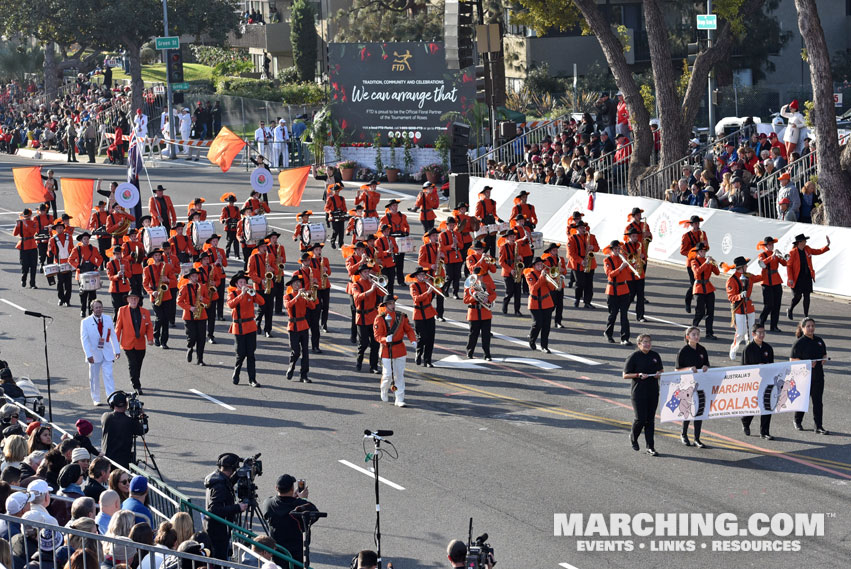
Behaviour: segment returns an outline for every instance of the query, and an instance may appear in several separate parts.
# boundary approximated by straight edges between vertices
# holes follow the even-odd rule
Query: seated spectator
[[[697,182],[696,178],[693,171],[693,167],[690,165],[684,165],[682,168],[682,177],[686,179],[689,188]]]
[[[10,368],[7,367],[0,370],[0,387],[2,390],[3,394],[23,404],[25,403],[25,397],[23,392],[19,386],[17,385]]]
[[[154,546],[154,534],[152,529],[148,523],[143,522],[137,523],[130,529],[129,538],[135,543],[150,546]],[[140,557],[146,555],[147,551],[136,549],[133,564],[138,567]]]
[[[108,487],[118,493],[122,502],[129,497],[129,486],[132,476],[127,472],[120,469],[115,469],[110,474],[108,480]]]
[[[730,205],[728,208],[731,211],[739,213],[749,213],[752,211],[751,202],[751,198],[748,190],[744,187],[742,178],[738,176],[731,178],[732,190],[728,197]]]
[[[21,472],[20,468],[9,466],[0,473],[0,479],[4,482],[13,486],[21,486]]]
[[[84,518],[91,519],[93,525],[97,512],[97,503],[90,497],[83,496],[75,499],[71,506],[71,522]]]
[[[240,562],[245,565],[252,567],[260,567],[264,561],[273,561],[273,555],[253,544],[251,550],[254,555],[247,552],[243,552]],[[255,542],[268,548],[273,550],[277,547],[275,541],[270,536],[262,535],[254,538]]]
[[[719,203],[715,193],[710,186],[709,190],[705,190],[703,207],[708,208],[715,209],[719,209]]]
[[[148,493],[148,481],[146,477],[139,475],[132,478],[129,488],[129,496],[122,504],[122,510],[132,511],[136,517],[135,519],[136,523],[145,523],[150,527],[153,523],[154,518],[153,514],[145,504],[145,500]]]
[[[24,460],[28,454],[27,441],[22,435],[13,435],[5,438],[3,442],[3,453],[4,459],[2,465],[0,465],[0,470],[4,470],[9,466],[17,468],[21,468]]]
[[[89,437],[93,431],[93,426],[91,422],[85,419],[79,419],[75,424],[77,432],[72,439],[78,443],[79,447],[86,449],[92,457],[100,456],[100,451],[95,447],[93,445]]]
[[[677,181],[673,181],[670,188],[666,189],[665,192],[664,200],[670,203],[681,203],[680,197],[679,182]]]
[[[5,509],[5,514],[17,518],[22,518],[26,513],[30,511],[30,503],[33,496],[25,492],[14,492],[6,498],[4,505]],[[6,537],[11,541],[12,537],[21,533],[22,529],[21,524],[13,522],[7,523],[4,519],[0,523],[0,534]]]
[[[34,477],[46,453],[45,451],[42,450],[30,452],[24,460],[21,466],[21,480],[22,484],[28,484],[30,478]]]
[[[689,187],[689,193],[685,195],[684,203],[688,205],[697,206],[702,207],[705,199],[705,192],[696,182]]]
[[[47,509],[51,503],[50,494],[50,488],[45,480],[36,480],[27,485],[27,492],[33,495],[30,507],[31,512],[37,512],[41,514],[46,521],[45,523],[50,523],[56,525],[60,525],[54,516],[49,513]]]
[[[121,502],[118,493],[113,490],[106,490],[100,494],[99,502],[100,510],[95,519],[100,533],[105,535],[108,529],[110,521],[112,516],[121,509]]]
[[[791,208],[791,201],[788,197],[784,197],[778,201],[778,219],[782,221],[787,221],[796,222],[797,218],[794,212]]]
[[[58,480],[58,476],[62,469],[67,463],[67,461],[58,448],[54,448],[46,453],[42,462],[37,470],[36,475],[46,481],[54,491],[59,489]]]
[[[135,516],[133,512],[119,510],[111,517],[106,536],[116,538],[127,538],[127,545],[122,545],[110,543],[103,543],[104,553],[107,560],[111,561],[113,567],[120,563],[130,564],[136,549],[132,547],[132,543],[129,539],[129,534],[134,524]]]
[[[88,475],[83,484],[83,493],[87,496],[99,501],[102,492],[106,491],[111,467],[109,460],[104,457],[97,457],[89,464]]]
[[[801,207],[798,219],[799,222],[808,223],[812,223],[812,213],[815,207],[819,205],[821,201],[816,191],[816,185],[813,181],[809,181],[803,185],[801,193]]]
[[[191,516],[186,512],[178,512],[172,516],[171,521],[173,528],[177,534],[177,542],[181,543],[190,539],[195,532],[194,527],[194,523]]]
[[[28,443],[28,449],[29,453],[39,450],[49,451],[53,448],[52,437],[52,431],[51,427],[42,425],[35,430],[30,435]]]
[[[770,156],[773,162],[774,169],[777,170],[783,169],[788,163],[787,159],[782,153],[780,146],[772,146],[770,153]]]
[[[177,535],[170,521],[162,521],[159,526],[156,534],[154,538],[154,543],[157,548],[162,550],[163,552],[156,551],[151,553],[139,551],[144,554],[139,564],[139,569],[160,569],[165,559],[167,552],[175,549],[178,544],[177,539]],[[152,554],[153,559],[149,558]]]
[[[779,202],[784,198],[788,198],[790,202],[789,208],[792,212],[797,220],[798,213],[801,207],[801,203],[800,194],[796,187],[791,182],[791,177],[788,172],[784,172],[778,176],[778,179],[780,186],[777,192],[778,216],[779,218]]]

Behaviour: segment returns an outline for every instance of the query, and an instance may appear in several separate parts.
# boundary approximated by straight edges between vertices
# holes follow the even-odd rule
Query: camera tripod
[[[155,461],[155,457],[147,445],[144,435],[133,435],[133,447],[131,461],[135,465],[149,469],[151,466],[157,474],[160,480],[164,482],[164,478]],[[142,459],[137,459],[137,449],[138,439],[141,439],[144,455]]]
[[[243,501],[247,506],[245,511],[240,514],[238,522],[240,526],[249,530],[253,530],[253,525],[255,518],[257,519],[267,535],[270,535],[270,529],[267,522],[260,511],[257,500],[256,493]]]

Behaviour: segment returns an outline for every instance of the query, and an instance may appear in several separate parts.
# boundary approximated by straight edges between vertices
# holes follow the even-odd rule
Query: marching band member
[[[142,261],[145,256],[144,247],[136,232],[131,232],[121,247],[124,257],[128,261],[131,270],[130,275],[130,284],[131,290],[141,298],[142,282]]]
[[[804,317],[809,316],[810,297],[815,279],[815,272],[812,265],[812,255],[822,255],[830,249],[830,238],[826,235],[826,247],[819,249],[810,248],[807,244],[808,237],[803,234],[795,236],[793,247],[789,254],[787,269],[787,284],[793,291],[793,296],[790,307],[787,311],[787,317],[793,320],[793,310],[803,297]]]
[[[548,341],[554,304],[550,293],[556,288],[545,276],[543,271],[544,263],[540,257],[535,257],[530,268],[524,269],[523,273],[529,288],[528,307],[534,320],[529,335],[529,345],[532,350],[537,350],[536,342],[540,333],[541,347],[547,353],[551,353],[548,347]]]
[[[234,335],[236,358],[232,378],[233,385],[239,383],[242,365],[246,361],[250,387],[260,387],[256,380],[255,356],[256,346],[257,326],[254,318],[255,306],[261,307],[265,302],[262,296],[256,293],[251,286],[248,276],[242,271],[238,271],[230,280],[230,285],[227,290],[227,304],[231,312],[232,320],[229,332]]]
[[[214,344],[216,343],[214,335],[217,310],[216,309],[216,303],[219,299],[218,286],[218,282],[224,279],[224,272],[218,267],[211,264],[212,258],[208,252],[204,252],[199,255],[199,259],[194,264],[194,268],[198,270],[199,274],[199,285],[206,290],[208,306],[207,317],[207,330],[206,335],[208,343]]]
[[[706,257],[707,244],[700,242],[692,251],[690,259],[690,267],[695,277],[695,282],[693,286],[693,295],[698,300],[692,324],[693,327],[698,327],[705,316],[706,339],[714,340],[718,338],[713,334],[715,299],[715,288],[711,281],[711,276],[721,274],[714,260]]]
[[[824,362],[827,358],[826,346],[822,338],[814,335],[815,323],[811,317],[805,317],[797,327],[795,335],[797,340],[792,347],[789,361],[812,360],[810,394],[816,434],[827,435],[831,434],[823,426]],[[799,431],[803,431],[802,422],[805,416],[805,412],[796,412],[794,419],[794,428]]]
[[[345,220],[347,213],[346,199],[339,194],[344,187],[342,183],[336,183],[330,186],[331,194],[327,197],[324,209],[326,213],[326,218],[330,223],[332,230],[332,234],[330,241],[332,248],[342,247],[345,229]]]
[[[149,262],[143,272],[143,288],[149,294],[155,317],[153,333],[154,345],[169,350],[167,343],[169,338],[169,324],[170,320],[169,301],[176,301],[171,285],[172,279],[176,277],[176,272],[173,265],[164,261],[162,249],[155,249],[151,251]],[[172,307],[175,302],[171,302]]]
[[[574,211],[568,219],[566,233],[567,233],[568,243],[571,236],[575,235],[577,231],[576,227],[579,221],[582,221],[583,214],[578,211]],[[567,286],[569,288],[573,288],[575,283],[575,276],[574,271],[571,270]]]
[[[467,358],[472,359],[476,345],[481,334],[483,354],[485,360],[491,361],[490,344],[492,316],[491,308],[497,297],[495,287],[486,270],[480,266],[475,266],[472,273],[476,277],[477,281],[475,285],[467,287],[465,281],[464,296],[463,302],[468,306],[467,320],[470,327],[466,349]],[[487,297],[484,302],[482,297]]]
[[[165,308],[164,314],[167,320],[166,326],[175,327],[176,311],[177,309],[176,302],[179,290],[178,288],[181,269],[179,260],[176,254],[173,253],[171,244],[168,240],[161,244],[163,262],[171,267],[168,277],[169,290],[171,298],[164,301],[163,304]],[[163,349],[169,349],[164,344]]]
[[[647,259],[645,248],[643,243],[640,239],[640,232],[634,227],[628,227],[626,241],[623,245],[623,251],[628,261],[637,271],[637,275],[631,271],[629,279],[627,283],[630,291],[630,306],[635,300],[637,322],[647,322],[644,316],[645,312],[645,283]]]
[[[700,372],[706,372],[710,367],[707,350],[699,343],[700,335],[700,329],[695,326],[687,328],[685,335],[685,344],[678,353],[675,369],[678,371],[689,370],[695,373]],[[694,445],[702,449],[707,447],[700,439],[702,428],[702,420],[694,420]],[[687,436],[689,423],[691,422],[687,420],[682,423],[681,440],[682,444],[686,446],[692,446]]]
[[[177,300],[177,305],[183,309],[183,318],[187,341],[187,362],[192,362],[193,350],[197,350],[197,365],[205,366],[203,359],[205,344],[204,340],[205,334],[207,315],[206,309],[209,304],[209,299],[206,288],[199,283],[200,272],[194,267],[187,273],[185,281],[180,289]]]
[[[447,278],[443,290],[445,294],[449,295],[449,289],[452,288],[454,299],[459,299],[458,294],[463,262],[462,251],[462,239],[460,234],[457,230],[457,222],[453,217],[449,217],[446,222],[446,229],[441,232],[438,239],[441,251],[445,260],[445,265]]]
[[[107,219],[106,230],[112,237],[112,245],[119,245],[123,243],[123,237],[127,236],[131,225],[135,220],[134,216],[126,212],[118,203],[114,203],[112,207],[112,212]]]
[[[248,218],[254,215],[254,211],[249,205],[241,209],[242,220],[237,227],[237,239],[240,244],[240,247],[242,251],[243,267],[243,271],[247,271],[248,263],[250,256],[257,246],[257,239],[248,240],[245,228]]]
[[[764,306],[758,321],[763,324],[767,323],[770,317],[770,331],[781,332],[778,325],[783,293],[783,281],[778,272],[779,265],[787,266],[787,260],[775,251],[775,245],[778,241],[769,235],[763,240],[757,244],[757,249],[761,250],[758,257],[758,263],[762,270],[762,287]]]
[[[171,236],[168,240],[172,245],[172,250],[177,257],[180,263],[187,263],[191,261],[192,253],[194,249],[192,246],[190,241],[184,233],[185,223],[181,221],[176,223]]]
[[[436,312],[432,303],[435,294],[433,288],[427,282],[429,275],[421,265],[414,272],[407,276],[406,281],[410,282],[409,291],[412,297],[414,312],[414,324],[417,338],[416,357],[416,365],[423,365],[427,367],[434,367],[432,363],[432,354],[434,345],[436,324],[435,322]]]
[[[440,268],[444,260],[438,240],[439,230],[432,228],[425,233],[424,238],[427,242],[420,248],[418,255],[418,265],[424,268],[433,280],[440,278],[446,279],[446,273],[445,268]],[[437,319],[442,322],[445,321],[443,317],[444,311],[444,297],[438,294],[436,301]]]
[[[313,269],[312,258],[312,253],[308,252],[304,252],[301,256],[300,261],[300,266],[292,273],[299,276],[302,280],[302,287],[305,292],[314,296],[318,297],[318,276]],[[308,308],[306,316],[310,332],[311,350],[315,353],[323,353],[319,347],[320,341],[320,325],[319,327],[320,307],[318,303],[314,298],[314,305]]]
[[[358,241],[358,237],[356,233],[356,224],[357,218],[364,218],[364,207],[358,203],[353,210],[349,210],[348,215],[349,215],[349,219],[347,223],[345,232],[347,235],[351,235],[351,243],[355,245]]]
[[[352,285],[356,315],[356,322],[358,329],[358,350],[356,366],[357,371],[361,371],[363,360],[368,347],[370,351],[369,357],[370,373],[379,374],[378,365],[378,346],[373,333],[373,325],[377,312],[378,296],[380,292],[377,286],[369,277],[372,272],[372,268],[366,264],[362,264],[358,269],[359,279]]]
[[[114,312],[117,316],[118,309],[125,304],[125,300],[124,296],[130,291],[130,267],[128,262],[123,256],[121,245],[116,245],[111,248],[112,254],[112,258],[107,264],[107,274],[110,281],[109,291],[111,295]]]
[[[522,260],[517,257],[516,236],[515,230],[505,230],[500,235],[506,240],[499,246],[499,263],[502,269],[502,274],[506,292],[502,304],[502,314],[507,314],[509,304],[513,298],[514,304],[514,315],[518,316],[522,316],[520,309],[522,290],[521,282],[523,279],[523,269]]]
[[[457,221],[457,229],[461,236],[462,240],[462,258],[467,260],[469,251],[472,245],[473,241],[474,224],[477,223],[473,217],[467,215],[468,205],[466,202],[462,202],[453,210],[452,215]],[[468,265],[464,263],[464,277],[469,276],[470,272]]]
[[[63,264],[67,263],[73,248],[72,239],[70,235],[65,231],[66,225],[62,221],[58,221],[53,226],[53,234],[50,239],[48,246],[48,262]],[[71,292],[71,282],[72,272],[60,270],[56,279],[57,285],[58,305],[70,306]]]
[[[107,201],[100,200],[97,205],[96,209],[91,214],[87,228],[93,235],[97,235],[97,242],[100,256],[103,263],[100,268],[105,268],[106,257],[106,253],[110,246],[110,238],[106,231],[106,226],[109,215],[106,209]]]
[[[319,316],[319,321],[323,332],[328,333],[327,324],[330,305],[330,277],[332,273],[329,259],[322,256],[323,243],[315,243],[312,246],[311,268],[313,272],[313,279],[317,284],[317,297]]]
[[[76,270],[76,280],[80,281],[80,277],[81,273],[98,271],[103,262],[98,251],[94,246],[90,245],[90,234],[87,232],[82,232],[76,239],[80,244],[75,247],[71,253],[68,261]],[[97,290],[85,291],[81,289],[79,294],[81,305],[81,317],[86,317],[90,310],[91,301],[95,299],[97,295]]]
[[[258,241],[257,247],[251,253],[248,263],[248,274],[252,281],[257,294],[262,295],[264,302],[259,308],[256,318],[257,327],[259,332],[261,322],[264,322],[264,334],[266,338],[272,338],[273,297],[272,293],[277,270],[267,252],[269,239],[265,238]]]
[[[378,237],[375,241],[375,257],[380,266],[381,272],[387,280],[387,288],[388,294],[393,295],[396,276],[395,258],[396,248],[395,240],[390,234],[391,232],[389,224],[382,222],[380,226]]]
[[[735,258],[733,266],[722,264],[725,274],[730,268],[735,268],[734,274],[727,279],[726,286],[727,296],[731,304],[731,309],[736,333],[729,352],[730,359],[735,361],[737,351],[740,344],[747,341],[750,330],[754,323],[754,306],[751,300],[753,285],[762,281],[762,276],[751,275],[745,271],[750,260],[742,256]]]
[[[214,234],[206,239],[202,251],[209,254],[211,264],[215,270],[213,272],[213,283],[217,288],[218,297],[215,304],[216,313],[219,320],[224,320],[224,305],[226,300],[225,289],[225,268],[228,264],[227,256],[224,250],[218,246],[221,236],[217,234]]]
[[[201,221],[201,212],[197,210],[193,210],[188,217],[188,221],[185,227],[185,233],[186,244],[185,246],[189,256],[188,260],[193,262],[198,260],[199,250],[195,247],[193,238],[194,228],[195,224]]]
[[[695,278],[692,270],[689,264],[689,252],[701,242],[705,243],[709,250],[709,243],[705,232],[700,229],[700,224],[703,220],[700,216],[694,215],[688,220],[680,221],[680,226],[690,226],[690,230],[682,235],[680,254],[686,257],[686,264],[689,280],[689,286],[685,296],[685,304],[687,313],[691,313],[692,309],[693,290]]]
[[[535,257],[535,252],[532,246],[531,228],[523,216],[519,215],[518,217],[510,220],[510,225],[514,230],[517,236],[515,244],[518,256],[523,262],[526,267],[530,267]],[[522,284],[524,295],[529,293],[525,280]]]
[[[488,273],[496,273],[498,261],[491,257],[484,255],[485,243],[480,240],[475,242],[470,248],[467,254],[466,261],[466,269],[471,275],[476,267],[481,267],[486,275],[493,280]]]
[[[241,221],[239,209],[234,205],[236,200],[235,194],[229,192],[221,196],[221,201],[228,203],[223,208],[219,220],[225,229],[226,241],[225,253],[227,257],[232,252],[238,258],[240,258],[239,248],[237,245],[237,228]]]
[[[773,349],[768,343],[764,341],[765,335],[764,323],[758,320],[753,326],[751,330],[752,334],[752,340],[746,346],[743,352],[741,361],[742,365],[761,365],[774,363],[774,356]],[[774,437],[770,433],[770,426],[772,414],[760,414],[760,438],[773,441]],[[745,436],[751,436],[750,426],[754,416],[750,415],[741,417],[742,426]]]
[[[39,213],[34,219],[37,229],[36,235],[50,235],[50,229],[54,221],[54,216],[48,213],[49,205],[48,203],[39,204]],[[39,272],[43,272],[43,268],[47,258],[47,253],[49,238],[41,238],[37,237],[36,242],[38,250],[38,262]]]
[[[284,302],[288,316],[288,332],[291,350],[288,369],[285,375],[289,381],[293,378],[296,363],[301,357],[300,376],[300,381],[306,383],[312,383],[308,376],[309,368],[308,337],[309,324],[307,312],[315,308],[317,302],[306,299],[302,273],[297,271],[287,283],[287,287],[291,287],[285,297]]]
[[[140,306],[141,297],[132,291],[126,295],[127,304],[119,309],[115,322],[115,333],[120,346],[125,352],[127,358],[130,380],[136,394],[143,395],[140,379],[142,365],[146,352],[146,345],[153,345],[153,329],[149,310]]]
[[[393,389],[396,407],[405,407],[405,384],[404,375],[407,350],[404,343],[405,335],[412,344],[415,350],[417,346],[416,336],[405,314],[395,311],[395,296],[386,295],[378,307],[378,312],[373,325],[373,334],[376,340],[381,346],[381,352],[382,374],[380,386],[380,399],[385,402],[389,401],[388,392]]]
[[[200,217],[199,221],[206,221],[207,217],[207,211],[203,208],[203,204],[206,200],[202,197],[196,197],[189,205],[187,211],[187,215],[191,218],[195,212],[199,213]]]
[[[649,244],[653,241],[653,236],[646,221],[643,218],[643,210],[635,206],[628,216],[628,223],[624,231],[624,241],[629,240],[628,232],[632,227],[638,232],[644,258],[644,264],[641,273],[646,277],[647,259],[649,258],[648,253]],[[644,302],[650,303],[645,300]]]
[[[381,218],[380,223],[389,225],[389,236],[394,238],[394,245],[396,252],[394,255],[394,263],[396,274],[396,283],[400,286],[404,286],[405,278],[404,266],[405,256],[405,252],[399,252],[395,238],[400,237],[408,237],[410,234],[410,227],[406,215],[398,211],[399,200],[394,199],[389,201],[385,207],[385,215]]]
[[[356,312],[354,300],[354,294],[352,290],[353,283],[357,281],[360,267],[363,263],[367,262],[366,255],[366,244],[363,242],[358,242],[354,247],[354,251],[346,260],[346,267],[349,280],[346,291],[350,298],[351,328],[350,340],[352,344],[357,344],[357,335]]]
[[[274,230],[265,236],[269,241],[267,248],[267,252],[270,257],[269,262],[276,267],[276,275],[275,282],[273,286],[274,314],[283,315],[284,311],[283,298],[286,286],[283,280],[285,271],[286,259],[286,252],[284,246],[278,243],[279,233]]]
[[[490,198],[492,187],[486,185],[478,195],[479,199],[476,205],[475,216],[478,220],[480,225],[491,225],[501,221],[497,215],[496,208],[496,202]],[[488,234],[485,238],[485,242],[487,246],[486,251],[492,256],[496,256],[496,234]]]
[[[556,267],[558,272],[557,280],[559,285],[551,293],[554,304],[554,328],[564,328],[563,321],[563,316],[565,279],[564,278],[567,273],[567,270],[564,258],[560,257],[558,251],[560,246],[556,243],[551,243],[544,251],[542,255],[545,269]]]
[[[297,223],[294,229],[292,240],[298,243],[299,249],[301,253],[309,252],[309,247],[301,239],[302,233],[302,229],[310,224],[310,217],[313,213],[312,210],[306,210],[296,215],[296,219]]]
[[[425,233],[434,228],[434,221],[436,217],[435,211],[439,206],[439,198],[436,186],[431,182],[427,181],[423,183],[421,192],[418,195],[414,206],[419,209],[419,218]]]
[[[614,240],[602,251],[607,255],[603,262],[607,279],[606,293],[607,297],[608,315],[607,323],[604,335],[610,343],[615,343],[613,336],[615,321],[620,314],[621,345],[631,345],[630,338],[630,328],[628,314],[630,296],[627,282],[631,273],[628,264],[621,259],[621,245],[618,240]]]
[[[177,216],[170,197],[164,195],[165,188],[159,184],[154,191],[154,195],[149,200],[149,212],[152,218],[152,226],[164,226],[168,232],[174,227],[177,221]]]
[[[251,215],[261,215],[261,210],[265,215],[271,212],[270,208],[268,204],[268,198],[266,194],[262,194],[256,190],[252,190],[249,196],[244,203],[242,207],[250,207],[254,213]]]
[[[13,232],[13,236],[19,237],[16,247],[19,251],[19,260],[21,267],[21,286],[26,287],[27,276],[29,273],[30,289],[36,289],[35,278],[38,256],[38,250],[35,235],[39,232],[36,223],[32,218],[32,212],[29,208],[25,208],[16,223]]]
[[[530,195],[528,191],[522,190],[514,199],[514,205],[511,212],[510,218],[515,220],[518,215],[522,215],[524,219],[530,222],[533,230],[537,225],[538,219],[533,205],[527,203],[528,197]]]
[[[575,290],[574,307],[579,307],[580,301],[584,303],[585,308],[592,309],[593,289],[593,281],[597,263],[593,253],[600,250],[596,237],[590,233],[588,224],[580,220],[575,223],[576,232],[568,238],[567,254],[568,258],[568,265],[572,272],[575,283]]]
[[[360,187],[355,198],[355,204],[359,204],[363,205],[365,210],[364,217],[378,217],[377,209],[381,194],[376,190],[378,183],[378,179],[372,178],[369,183]]]

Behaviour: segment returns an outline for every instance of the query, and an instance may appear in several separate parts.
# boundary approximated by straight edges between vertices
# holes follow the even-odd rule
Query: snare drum
[[[497,229],[497,233],[498,232],[506,231],[510,229],[510,224],[507,222],[501,222],[496,225]]]
[[[326,230],[324,224],[320,223],[313,223],[315,224],[303,225],[301,231],[301,240],[304,245],[308,246],[324,242],[326,234]]]
[[[475,231],[474,236],[474,237],[478,239],[479,238],[488,235],[488,226],[486,225],[481,225],[479,229]]]
[[[153,250],[161,247],[164,242],[168,240],[168,233],[165,227],[161,226],[155,227],[147,227],[143,228],[142,241],[145,251],[148,255]]]
[[[101,277],[100,273],[96,271],[81,273],[80,276],[80,287],[81,291],[96,291],[100,289],[101,285]]]
[[[531,232],[532,245],[533,249],[538,250],[543,249],[543,232]]]
[[[58,274],[60,270],[60,265],[56,263],[52,264],[48,264],[44,265],[44,269],[43,271],[45,276],[52,276]]]
[[[250,217],[243,219],[245,236],[248,241],[258,241],[267,235],[267,221],[265,216],[259,215]]]
[[[194,265],[191,261],[187,263],[181,263],[180,266],[180,276],[184,276],[187,275]]]
[[[487,234],[493,235],[491,234],[497,234],[499,230],[497,224],[490,224],[486,226],[482,227],[487,229]]]
[[[71,272],[75,269],[73,267],[70,263],[66,262],[64,262],[59,264],[59,272],[62,273],[66,273]]]
[[[368,235],[376,233],[378,229],[379,218],[375,217],[370,217],[368,218],[358,218],[355,222],[355,233],[358,240],[365,241]]]
[[[406,253],[410,253],[414,251],[415,244],[412,238],[408,236],[403,236],[401,237],[397,237],[395,238],[398,251],[399,254]]]
[[[202,248],[208,238],[215,234],[214,224],[210,221],[195,221],[192,225],[191,233],[194,247],[198,249]]]

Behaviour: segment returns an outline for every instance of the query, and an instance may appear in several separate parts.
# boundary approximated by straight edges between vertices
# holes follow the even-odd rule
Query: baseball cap
[[[27,490],[29,493],[42,495],[50,493],[50,487],[46,481],[41,479],[36,479],[38,480],[34,480],[28,485]]]
[[[42,512],[37,510],[30,510],[23,515],[21,519],[34,521],[40,523],[48,523],[48,521]]]
[[[34,496],[25,492],[15,492],[6,497],[5,506],[6,510],[9,515],[15,515],[25,508],[27,504],[31,502]]]
[[[139,475],[132,477],[129,489],[131,493],[143,493],[147,491],[148,487],[148,481],[146,477]]]

